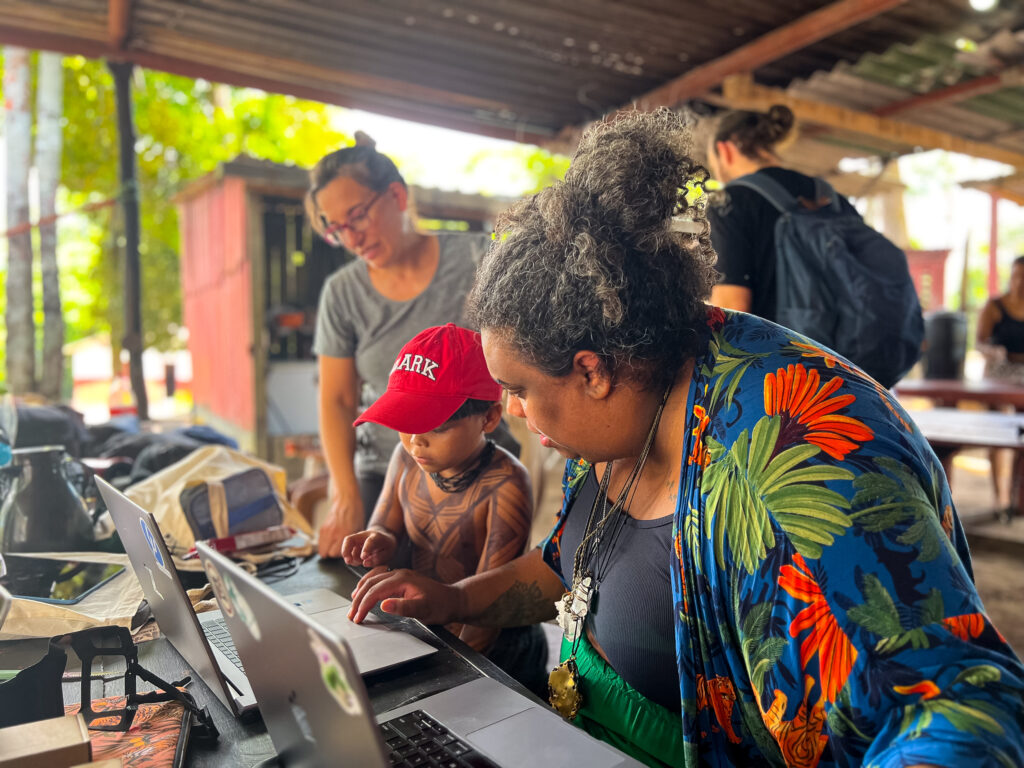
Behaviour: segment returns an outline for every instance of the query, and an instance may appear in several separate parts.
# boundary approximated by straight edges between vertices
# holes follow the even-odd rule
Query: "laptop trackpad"
[[[503,764],[514,765],[582,765],[591,768],[609,768],[623,764],[623,756],[604,745],[581,730],[538,708],[530,709],[473,732],[466,740]]]

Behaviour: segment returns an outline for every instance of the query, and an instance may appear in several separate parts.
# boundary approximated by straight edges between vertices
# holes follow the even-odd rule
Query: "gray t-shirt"
[[[389,374],[401,347],[425,328],[462,320],[464,300],[473,282],[476,266],[490,242],[490,235],[439,234],[440,254],[438,268],[430,284],[421,294],[409,301],[393,301],[379,294],[370,281],[367,264],[358,260],[346,265],[328,278],[321,293],[313,350],[315,354],[339,358],[354,358],[356,371],[361,382],[360,411],[372,404],[386,389]],[[357,428],[356,472],[385,474],[390,456],[399,439],[396,432],[369,422]]]

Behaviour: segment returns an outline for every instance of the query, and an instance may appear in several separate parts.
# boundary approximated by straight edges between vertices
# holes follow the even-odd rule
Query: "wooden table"
[[[991,407],[1004,407],[1011,406],[1016,410],[1024,410],[1024,387],[1001,381],[985,380],[975,382],[959,380],[930,379],[903,380],[893,388],[898,397],[919,397],[932,399],[939,407],[955,407],[958,401],[971,401],[981,403]]]
[[[380,713],[486,675],[537,701],[535,696],[483,656],[440,627],[428,629],[417,622],[383,614],[374,608],[374,613],[386,621],[404,624],[407,630],[438,649],[437,653],[364,678],[374,712]],[[241,766],[247,768],[275,755],[272,746],[258,713],[237,720],[195,675],[166,639],[162,638],[139,644],[139,660],[142,666],[166,680],[175,680],[191,674],[194,681],[189,688],[199,704],[208,707],[221,735],[212,747],[191,742],[185,764],[194,768]],[[348,596],[359,577],[339,560],[325,561],[315,558],[301,565],[296,573],[270,584],[275,590],[287,594],[323,587]],[[0,643],[0,667],[18,669],[32,664],[45,654],[47,640]],[[124,672],[123,658],[118,666],[103,670],[104,682],[94,681],[94,697],[123,694],[123,680],[109,679]],[[64,687],[65,703],[79,701],[79,682],[66,683]],[[73,652],[69,654],[69,668],[73,669],[77,661]],[[139,690],[147,690],[151,687],[143,683]]]

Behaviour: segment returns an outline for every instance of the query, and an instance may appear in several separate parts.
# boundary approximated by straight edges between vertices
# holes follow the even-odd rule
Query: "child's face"
[[[465,463],[471,459],[481,448],[485,439],[485,434],[493,429],[496,424],[490,425],[489,413],[472,415],[452,422],[448,422],[432,432],[419,435],[399,433],[401,442],[405,450],[423,471],[430,473],[445,473],[450,470],[454,475],[463,470]],[[497,412],[500,416],[500,407]]]

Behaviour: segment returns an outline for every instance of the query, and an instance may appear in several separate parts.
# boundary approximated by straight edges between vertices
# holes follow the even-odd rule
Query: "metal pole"
[[[131,90],[132,62],[111,62],[107,63],[112,73],[115,85],[120,153],[120,180],[125,232],[124,267],[124,315],[125,330],[122,344],[129,353],[130,378],[140,420],[148,420],[148,402],[142,368],[141,276],[139,251],[140,229],[135,147],[135,136]]]

